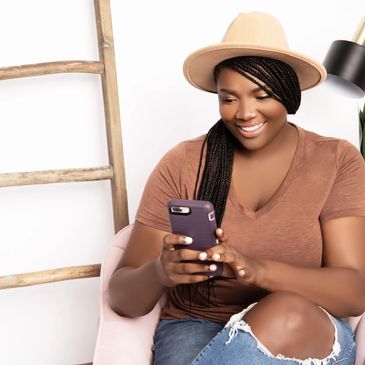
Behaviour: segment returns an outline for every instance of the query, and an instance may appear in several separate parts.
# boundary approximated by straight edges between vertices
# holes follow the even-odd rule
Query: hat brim
[[[192,53],[185,61],[183,67],[183,71],[186,78],[192,85],[202,90],[210,92],[217,92],[213,74],[215,66],[227,59],[242,56],[259,56],[268,57],[282,61],[290,65],[298,75],[301,90],[305,90],[313,87],[319,84],[325,80],[327,75],[326,70],[323,65],[299,53],[292,51],[239,43],[227,42],[202,48]]]

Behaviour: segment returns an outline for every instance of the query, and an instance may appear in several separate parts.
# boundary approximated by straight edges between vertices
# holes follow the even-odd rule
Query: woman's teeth
[[[246,127],[240,126],[241,129],[245,131],[250,132],[260,129],[263,125],[264,124],[263,122],[254,126]]]

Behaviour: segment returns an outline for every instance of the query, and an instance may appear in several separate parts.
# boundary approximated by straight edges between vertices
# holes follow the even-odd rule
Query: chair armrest
[[[107,250],[101,267],[100,288],[100,310],[98,330],[93,361],[93,365],[119,365],[123,364],[134,365],[147,365],[151,363],[152,357],[153,336],[159,319],[161,307],[165,298],[162,298],[152,311],[144,316],[136,318],[128,318],[120,316],[113,311],[110,306],[108,287],[109,280],[118,263],[124,252],[132,228],[132,224],[117,233],[113,238]]]
[[[93,362],[94,365],[118,365],[122,364],[135,365],[151,365],[152,355],[153,337],[156,326],[159,320],[160,308],[160,304],[157,304],[153,311],[142,317],[132,319],[118,316],[114,313],[115,317],[113,320],[103,321],[99,323],[98,333]]]

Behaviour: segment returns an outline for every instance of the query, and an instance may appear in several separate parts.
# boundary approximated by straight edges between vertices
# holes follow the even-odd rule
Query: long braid
[[[217,225],[220,226],[222,221],[229,190],[230,186],[233,165],[234,147],[232,135],[225,126],[222,120],[219,120],[209,131],[202,147],[198,172],[199,177],[202,164],[203,152],[206,144],[207,146],[207,157],[202,177],[202,179],[205,183],[200,184],[198,195],[196,194],[198,179],[196,181],[194,193],[194,199],[207,200],[211,202],[215,208]],[[217,185],[217,178],[219,182]],[[225,158],[220,157],[225,156]]]

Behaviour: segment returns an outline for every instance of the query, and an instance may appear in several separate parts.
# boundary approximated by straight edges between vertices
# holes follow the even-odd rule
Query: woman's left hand
[[[245,255],[239,252],[229,244],[229,239],[228,235],[224,233],[222,229],[218,228],[216,231],[216,235],[220,243],[204,252],[207,254],[205,260],[211,260],[217,262],[222,262],[224,266],[223,276],[227,277],[231,277],[233,276],[243,284],[246,285],[257,285],[259,276],[262,266],[259,260]],[[203,259],[206,255],[202,255]]]

